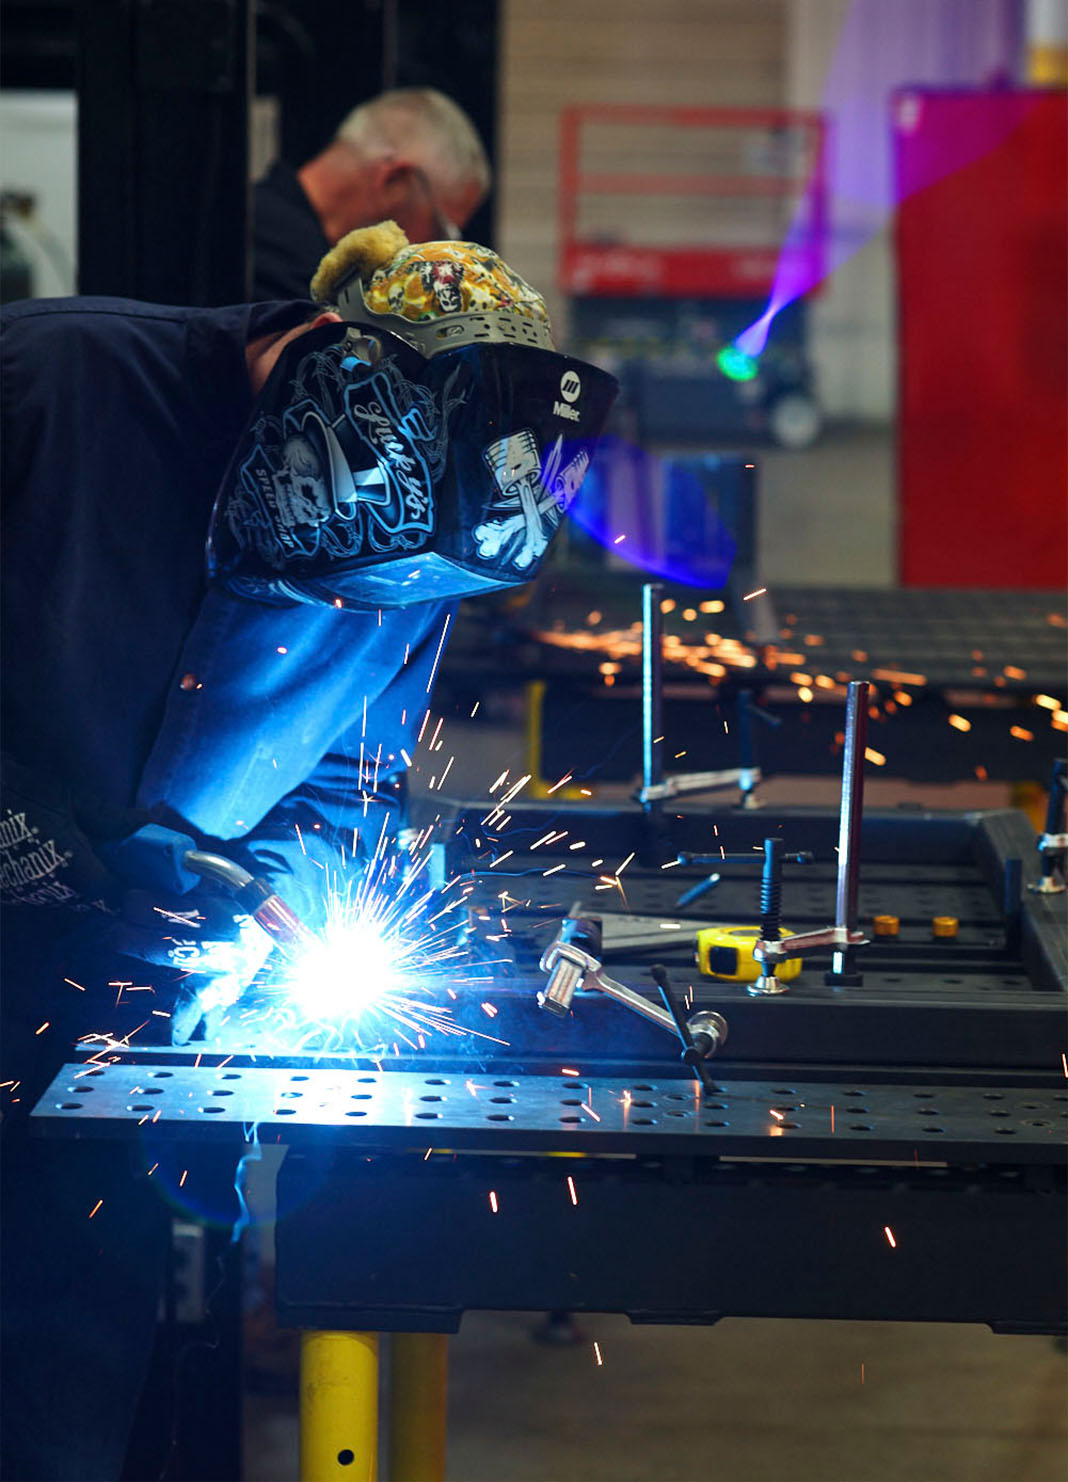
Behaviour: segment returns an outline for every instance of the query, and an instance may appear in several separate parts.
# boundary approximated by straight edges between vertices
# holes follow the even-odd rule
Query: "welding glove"
[[[172,1011],[172,1041],[185,1044],[203,1019],[217,1027],[262,967],[274,945],[267,933],[247,914],[236,909],[232,898],[203,883],[194,893],[175,897],[162,896],[156,891],[132,890],[127,893],[118,934],[118,948],[124,955],[184,973]]]
[[[0,897],[4,904],[115,912],[120,906],[129,883],[148,884],[169,892],[182,892],[198,884],[198,877],[182,868],[182,855],[196,846],[192,839],[152,823],[144,811],[110,804],[2,755],[2,816],[0,820]]]

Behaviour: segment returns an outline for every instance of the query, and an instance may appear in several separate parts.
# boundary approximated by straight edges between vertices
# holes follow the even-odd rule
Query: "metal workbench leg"
[[[448,1345],[447,1334],[397,1333],[391,1336],[390,1405],[390,1482],[444,1482],[446,1459],[446,1432]]]
[[[331,1482],[340,1478],[350,1482],[377,1482],[378,1376],[378,1335],[372,1333],[308,1330],[301,1332],[300,1407],[300,1482]]]

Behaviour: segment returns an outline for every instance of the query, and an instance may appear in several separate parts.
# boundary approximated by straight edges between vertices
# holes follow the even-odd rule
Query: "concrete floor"
[[[1064,1355],[1047,1338],[997,1337],[982,1328],[841,1322],[729,1320],[707,1329],[631,1327],[625,1318],[600,1316],[584,1321],[584,1340],[573,1349],[548,1349],[532,1341],[533,1314],[470,1314],[451,1346],[449,1477],[452,1482],[861,1482],[1062,1482],[1068,1475],[1068,1387]],[[894,581],[892,439],[884,430],[838,432],[804,455],[761,452],[761,574],[766,582],[890,585]],[[282,1349],[279,1394],[248,1396],[246,1473],[251,1482],[292,1482],[297,1476],[296,1353]],[[524,760],[519,718],[499,714],[468,724],[450,721],[445,745],[457,754],[449,789],[454,797],[482,793],[499,770]],[[868,800],[879,806],[907,799],[947,807],[1004,806],[1007,789],[968,782],[951,789],[922,789],[874,778]],[[765,801],[836,802],[834,780],[776,778],[765,793]]]

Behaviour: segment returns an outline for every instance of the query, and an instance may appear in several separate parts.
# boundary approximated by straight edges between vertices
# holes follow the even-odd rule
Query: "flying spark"
[[[567,1181],[571,1202],[575,1207],[578,1203],[578,1197],[574,1182],[573,1177],[569,1175]]]
[[[494,1214],[498,1214],[498,1201],[496,1192],[491,1190],[489,1193],[489,1202],[491,1209]]]
[[[897,1243],[892,1230],[889,1226],[884,1226],[884,1233],[888,1242],[892,1248],[896,1248]]]

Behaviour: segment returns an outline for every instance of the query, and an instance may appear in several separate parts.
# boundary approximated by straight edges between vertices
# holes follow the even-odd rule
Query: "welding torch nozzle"
[[[236,902],[246,911],[285,953],[294,954],[315,942],[315,936],[271,886],[225,856],[199,851],[189,851],[184,855],[183,863],[186,868],[196,874],[221,884],[234,896]]]

